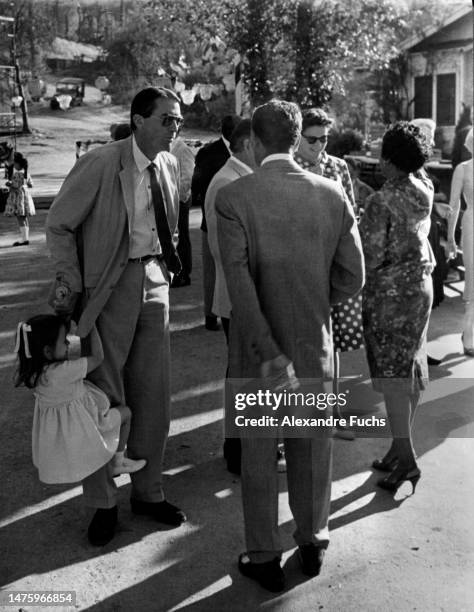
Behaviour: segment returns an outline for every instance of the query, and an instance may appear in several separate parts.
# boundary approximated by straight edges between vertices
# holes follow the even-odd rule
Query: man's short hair
[[[240,153],[243,149],[244,141],[250,138],[251,128],[251,119],[243,119],[235,128],[230,138],[230,148],[233,153]]]
[[[235,115],[227,115],[222,118],[221,125],[221,132],[223,137],[229,142],[232,134],[232,133],[236,127],[242,120],[239,116],[234,114]]]
[[[169,89],[160,87],[148,87],[137,93],[131,103],[130,116],[130,125],[133,132],[136,128],[133,118],[134,114],[138,114],[145,118],[150,117],[155,108],[156,99],[169,99],[179,103],[180,99],[175,92]]]
[[[286,152],[292,147],[296,145],[301,134],[302,122],[302,116],[299,108],[295,103],[274,99],[263,105],[257,107],[252,116],[252,129],[254,133],[259,139],[267,150],[275,152]]]

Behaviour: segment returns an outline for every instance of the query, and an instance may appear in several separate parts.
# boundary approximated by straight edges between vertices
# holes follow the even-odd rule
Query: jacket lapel
[[[134,211],[134,167],[135,163],[133,159],[131,137],[124,140],[121,158],[122,169],[119,173],[119,177],[121,185],[124,203],[127,211],[128,227],[130,234]]]

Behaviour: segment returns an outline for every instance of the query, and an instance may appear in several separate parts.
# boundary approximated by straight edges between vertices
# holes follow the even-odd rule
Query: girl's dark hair
[[[28,162],[22,153],[18,152],[14,152],[13,163],[8,168],[8,179],[10,180],[13,174],[14,170],[14,165],[15,163],[19,164],[21,168],[24,172],[26,178],[28,175]]]
[[[25,345],[23,335],[23,330],[19,330],[20,338],[18,356],[18,368],[16,373],[15,382],[16,387],[23,385],[29,388],[34,388],[38,383],[40,378],[49,362],[44,353],[44,347],[54,347],[59,335],[61,328],[65,327],[67,332],[69,328],[68,322],[63,318],[57,315],[49,314],[35,316],[26,321],[26,325],[30,327],[31,331],[26,332],[28,341],[28,345],[31,357],[26,357]]]
[[[431,151],[431,147],[425,134],[417,127],[406,121],[399,121],[388,128],[383,137],[381,154],[382,158],[389,161],[397,168],[407,173],[415,172],[421,168],[428,159]]]

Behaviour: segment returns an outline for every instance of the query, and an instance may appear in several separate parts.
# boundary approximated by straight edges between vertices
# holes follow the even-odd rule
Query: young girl
[[[90,356],[72,360],[68,360],[67,322],[59,316],[47,314],[36,316],[18,325],[15,349],[19,357],[16,386],[24,385],[33,389],[36,398],[32,437],[33,462],[39,471],[39,477],[42,482],[49,484],[79,482],[112,460],[111,467],[113,475],[136,472],[145,466],[146,460],[131,460],[123,455],[130,428],[131,411],[125,406],[110,407],[110,403],[105,393],[85,379],[86,374],[98,367],[103,359],[103,349],[97,330],[93,329],[90,336]]]
[[[13,159],[13,165],[7,167],[7,176],[8,180],[5,184],[10,187],[4,215],[9,216],[16,216],[20,231],[21,237],[20,241],[16,241],[12,246],[23,246],[29,244],[29,229],[28,216],[35,216],[35,209],[33,199],[29,190],[33,185],[31,179],[28,174],[28,163],[25,157],[21,153],[15,152]]]

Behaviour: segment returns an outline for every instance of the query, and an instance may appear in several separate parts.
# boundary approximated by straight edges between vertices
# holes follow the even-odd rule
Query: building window
[[[414,114],[415,118],[432,118],[433,94],[433,77],[429,75],[427,76],[423,76],[415,77],[415,91]]]
[[[451,73],[447,74],[441,74],[437,75],[437,84],[436,88],[437,98],[437,106],[436,121],[438,126],[451,126],[456,124],[455,117],[456,77],[455,73]]]

